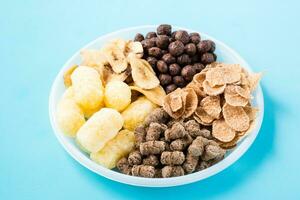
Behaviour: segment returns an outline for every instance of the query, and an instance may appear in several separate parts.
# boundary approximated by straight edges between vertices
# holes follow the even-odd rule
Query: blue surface
[[[163,199],[167,197],[173,199],[300,199],[299,185],[300,173],[299,146],[300,136],[299,132],[300,112],[299,47],[300,43],[299,12],[300,4],[296,0],[276,1],[203,1],[167,1],[154,3],[153,1],[86,1],[71,1],[0,1],[0,56],[1,60],[0,87],[1,91],[0,134],[0,199]],[[53,80],[60,68],[71,55],[85,44],[103,34],[134,25],[168,23],[205,32],[224,42],[240,53],[256,71],[265,71],[265,76],[262,81],[265,98],[265,116],[262,128],[256,141],[246,154],[236,163],[221,173],[198,183],[172,188],[142,188],[124,185],[103,178],[87,170],[71,158],[60,145],[52,133],[48,116],[48,94]]]

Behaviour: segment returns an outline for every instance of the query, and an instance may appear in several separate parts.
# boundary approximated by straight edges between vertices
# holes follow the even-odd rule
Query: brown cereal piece
[[[207,114],[203,108],[199,106],[199,108],[198,106],[195,112],[195,115],[200,119],[200,123],[198,120],[197,122],[204,125],[209,125],[213,122],[214,118],[208,114]],[[197,120],[196,117],[195,119]]]
[[[169,151],[165,151],[163,152],[162,152],[160,160],[161,162],[161,164],[166,165],[181,165],[185,160],[185,156],[183,152],[179,151],[167,152]]]
[[[71,86],[72,84],[71,76],[73,72],[78,66],[79,65],[74,65],[72,66],[68,69],[66,71],[63,76],[64,84],[66,88],[67,86],[67,88]]]
[[[262,73],[251,73],[253,74],[249,74],[248,78],[250,89],[250,91],[254,91],[254,90],[257,86],[262,76]]]
[[[259,108],[255,108],[250,106],[246,106],[242,108],[244,109],[244,110],[248,116],[250,121],[256,120],[255,119],[257,114],[259,110],[257,109]]]
[[[195,171],[196,169],[197,163],[198,165],[199,157],[197,156],[193,156],[193,155],[188,153],[186,157],[186,159],[182,166],[186,173],[191,173]]]
[[[235,137],[236,136],[236,132],[230,127],[227,124],[224,119],[219,119],[221,120],[215,120],[212,125],[212,136],[218,140],[222,142],[228,142],[232,141]]]
[[[143,123],[144,125],[145,126],[150,126],[148,125],[152,122],[162,123],[166,123],[169,118],[169,115],[165,112],[163,108],[158,108],[154,109],[145,119]]]
[[[139,147],[139,149],[142,155],[159,154],[161,154],[164,150],[165,152],[165,147],[166,143],[163,141],[150,141],[142,143],[141,143]]]
[[[143,165],[135,165],[133,166],[131,171],[133,176],[137,176],[141,177],[152,178],[155,176],[155,168],[153,166]]]
[[[231,149],[235,147],[237,143],[237,142],[241,136],[240,137],[239,133],[237,133],[234,139],[229,142],[223,143],[225,142],[223,142],[219,144],[221,148],[226,149]],[[243,133],[245,133],[244,131]]]
[[[188,148],[188,153],[191,154],[191,155],[196,157],[197,156],[201,156],[203,153],[205,145],[205,141],[203,137],[199,136],[192,142],[192,143]]]
[[[247,105],[249,100],[246,98],[240,95],[236,92],[236,87],[240,87],[238,86],[232,85],[228,85],[225,89],[224,93],[224,97],[226,102],[227,103],[233,106],[245,106]]]
[[[177,122],[173,124],[171,128],[167,129],[164,133],[166,141],[174,140],[177,139],[185,137],[187,134],[187,133],[184,127],[180,122]]]
[[[190,121],[185,122],[184,126],[186,130],[189,134],[191,136],[195,138],[198,136],[202,136],[208,138],[210,138],[211,134],[209,130],[205,129],[201,129],[199,123],[197,121],[193,120],[188,120]]]
[[[174,177],[178,176],[182,176],[184,175],[184,171],[182,167],[180,166],[167,166],[163,167],[161,171],[162,175],[163,178]]]
[[[204,92],[202,87],[198,87],[200,86],[198,85],[194,82],[190,82],[186,87],[187,88],[192,88],[195,92],[197,95],[198,99],[201,97],[205,97],[206,95]]]
[[[171,95],[170,98],[171,98],[170,103],[170,107],[172,112],[175,112],[181,109],[182,107],[183,109],[183,102],[180,94],[173,94],[175,95]]]
[[[201,155],[201,159],[205,161],[206,161],[218,158],[223,158],[226,152],[227,151],[223,149],[219,146],[217,145],[213,145],[209,144],[205,146],[205,152]]]
[[[155,173],[154,178],[163,178],[162,175],[162,170],[160,169],[155,169]]]
[[[183,91],[187,93],[186,97],[185,110],[183,116],[185,118],[187,118],[191,116],[195,111],[197,107],[198,103],[198,98],[196,93],[193,89],[189,88],[184,88]]]
[[[236,93],[244,98],[249,99],[251,98],[251,92],[249,87],[247,86],[242,87],[238,85],[235,85],[234,88]]]
[[[151,141],[158,140],[163,132],[167,129],[167,126],[163,124],[160,124],[156,122],[152,122],[149,126],[148,130],[147,131],[146,137],[146,141]]]
[[[228,105],[230,104],[225,103],[223,107],[223,116],[225,120],[225,121],[230,127],[236,131],[241,131],[239,132],[245,131],[249,128],[250,124],[250,120],[248,116],[244,110],[243,107],[239,107]]]
[[[232,67],[232,65],[221,64],[221,66],[210,69],[206,74],[206,79],[212,87],[222,85],[233,83],[239,81],[241,77],[240,73],[241,72],[235,69],[237,68]]]
[[[178,88],[176,90],[172,92],[165,96],[163,103],[163,108],[172,118],[177,119],[181,117],[184,113],[185,109],[184,108],[183,101],[184,101],[182,97],[182,89]],[[180,96],[180,100],[179,98]],[[181,109],[178,109],[179,108]],[[177,111],[174,111],[175,110]]]
[[[125,174],[130,175],[131,175],[131,171],[132,167],[129,165],[128,160],[124,157],[120,159],[117,163],[117,167],[119,171]]]
[[[192,119],[194,119],[200,124],[205,126],[209,126],[212,124],[210,123],[206,123],[201,120],[198,116],[194,114],[192,117],[194,118]]]
[[[171,142],[170,145],[170,150],[175,151],[182,151],[188,147],[188,145],[190,145],[193,141],[193,139],[189,134],[187,135],[183,138],[181,139],[177,139]]]
[[[128,157],[128,162],[131,166],[136,165],[140,165],[142,162],[142,156],[140,152],[136,150],[136,151],[131,152]]]
[[[135,144],[136,148],[139,148],[139,145],[144,142],[145,142],[146,134],[145,126],[143,125],[138,125],[135,130],[134,132],[135,138]]]
[[[204,82],[206,77],[206,73],[202,71],[203,72],[197,73],[198,74],[194,75],[193,80],[193,82],[197,84],[199,88],[200,87],[203,87],[203,82]]]
[[[159,158],[158,160],[157,156],[153,155],[151,155],[147,156],[147,157],[143,159],[143,165],[146,165],[155,166],[159,165]]]
[[[200,105],[206,113],[216,119],[218,119],[222,110],[220,103],[220,97],[218,96],[207,96],[201,100]]]
[[[203,83],[203,89],[206,94],[213,96],[215,96],[223,93],[226,87],[226,84],[222,85],[219,85],[212,87],[206,79]]]
[[[211,166],[212,166],[212,162],[199,160],[199,161],[196,167],[195,171],[200,171],[205,169]]]

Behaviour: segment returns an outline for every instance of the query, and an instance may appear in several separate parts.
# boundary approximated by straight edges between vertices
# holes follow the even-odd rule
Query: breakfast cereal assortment
[[[165,178],[185,175],[205,169],[217,163],[225,157],[227,151],[235,147],[238,142],[250,132],[253,127],[258,110],[251,105],[252,93],[255,89],[261,77],[261,73],[249,73],[241,65],[217,62],[215,51],[216,47],[214,42],[210,40],[202,40],[198,33],[189,33],[184,30],[173,31],[170,25],[164,24],[157,27],[156,32],[150,32],[145,34],[137,33],[133,40],[116,39],[108,42],[100,49],[89,50],[85,49],[81,51],[82,62],[72,66],[65,72],[63,78],[66,89],[57,106],[56,118],[59,126],[63,133],[75,139],[79,147],[88,154],[93,161],[109,169],[116,169],[122,173],[129,175],[151,178]]]

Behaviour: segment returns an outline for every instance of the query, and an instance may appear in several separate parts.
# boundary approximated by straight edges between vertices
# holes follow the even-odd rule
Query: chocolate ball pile
[[[215,49],[215,43],[210,40],[201,40],[199,33],[188,33],[187,31],[183,30],[172,31],[171,25],[166,24],[158,25],[156,32],[150,32],[145,35],[145,37],[140,33],[136,34],[134,41],[140,41],[144,50],[144,54],[143,58],[148,61],[153,68],[167,94],[173,91],[178,87],[182,88],[190,82],[195,74],[200,72],[206,65],[216,61],[217,57],[214,53]]]

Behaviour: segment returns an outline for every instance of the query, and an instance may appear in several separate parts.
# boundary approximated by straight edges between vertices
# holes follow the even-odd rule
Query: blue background
[[[300,40],[299,15],[300,3],[296,1],[287,0],[283,1],[270,0],[266,1],[255,0],[251,1],[188,1],[119,1],[114,0],[104,1],[8,1],[0,0],[0,80],[1,102],[0,118],[0,199],[131,199],[205,199],[300,199],[300,162],[299,158],[300,148],[300,134],[299,130],[300,118],[300,90],[299,65],[300,61],[299,50]],[[204,32],[224,42],[240,53],[256,71],[265,71],[265,76],[262,81],[265,98],[265,118],[259,135],[252,147],[238,162],[217,175],[203,181],[188,185],[171,188],[142,188],[125,185],[108,180],[93,173],[80,165],[68,155],[55,138],[50,125],[48,115],[48,96],[52,82],[61,67],[72,54],[86,44],[101,35],[123,28],[140,25],[168,23]]]

